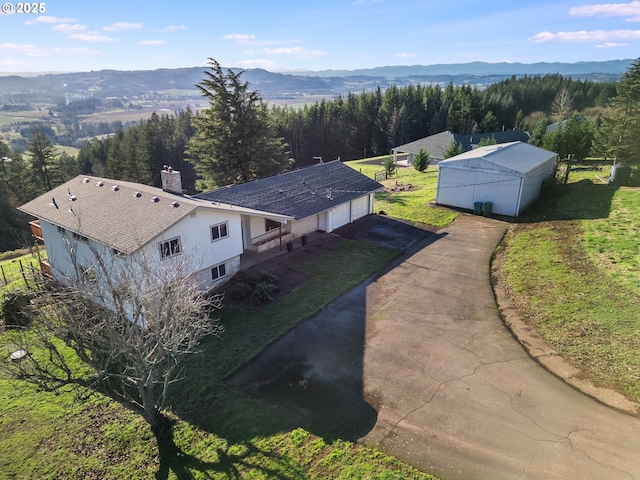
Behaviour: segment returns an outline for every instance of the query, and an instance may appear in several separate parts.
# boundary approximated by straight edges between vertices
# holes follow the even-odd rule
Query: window
[[[179,254],[181,251],[180,241],[179,237],[161,242],[159,245],[161,258],[165,258]]]
[[[223,238],[228,237],[228,224],[227,222],[223,222],[223,223],[215,225],[211,227],[211,235],[212,241],[215,241]]]
[[[226,264],[219,264],[221,265],[214,266],[211,271],[212,275],[212,280],[217,280],[225,276],[226,276]]]
[[[265,231],[268,232],[272,230],[280,228],[282,225],[281,223],[273,220],[267,219],[266,220],[265,227]]]

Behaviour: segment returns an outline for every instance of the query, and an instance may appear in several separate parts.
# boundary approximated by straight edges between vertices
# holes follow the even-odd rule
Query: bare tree
[[[143,254],[126,256],[108,249],[104,251],[92,247],[93,260],[90,265],[80,265],[77,245],[69,242],[69,252],[75,263],[77,275],[67,279],[66,285],[51,284],[35,297],[36,313],[30,327],[24,329],[17,347],[30,353],[22,361],[5,364],[13,377],[33,383],[48,391],[54,391],[68,387],[77,388],[78,393],[98,391],[118,401],[126,407],[141,414],[156,432],[165,419],[161,412],[167,398],[168,386],[180,379],[181,363],[185,356],[197,352],[199,343],[205,336],[218,334],[222,329],[217,319],[211,319],[212,310],[221,308],[222,298],[218,296],[207,296],[190,277],[188,255],[181,255],[179,260],[163,261],[161,268]],[[82,368],[78,368],[77,358],[81,361]]]
[[[566,88],[563,88],[556,96],[551,106],[551,111],[552,115],[557,121],[561,121],[566,120],[570,116],[573,111],[573,99],[571,95]]]

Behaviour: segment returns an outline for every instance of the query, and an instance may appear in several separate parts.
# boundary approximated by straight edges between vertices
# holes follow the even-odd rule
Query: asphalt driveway
[[[359,439],[443,479],[640,479],[640,419],[605,406],[574,389],[535,362],[503,324],[498,313],[489,278],[490,259],[505,230],[503,221],[462,214],[453,224],[436,232],[418,233],[417,239],[400,242],[407,253],[388,269],[358,287],[269,347],[264,353],[236,377],[236,383],[278,401],[287,400],[311,417],[329,423],[340,434],[340,425],[352,422],[343,432],[355,432]]]

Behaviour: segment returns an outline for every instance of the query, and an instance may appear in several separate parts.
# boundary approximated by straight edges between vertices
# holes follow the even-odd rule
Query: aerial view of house
[[[373,193],[381,189],[381,185],[338,161],[333,161],[238,185],[234,185],[193,196],[183,195],[180,173],[168,168],[162,171],[163,189],[134,183],[80,175],[21,206],[20,210],[38,219],[32,222],[33,234],[46,246],[48,257],[45,269],[61,282],[80,268],[90,268],[95,255],[144,255],[148,258],[156,258],[158,265],[177,255],[188,255],[194,280],[204,288],[215,286],[240,271],[243,252],[261,252],[298,239],[318,230],[328,232],[373,212]]]

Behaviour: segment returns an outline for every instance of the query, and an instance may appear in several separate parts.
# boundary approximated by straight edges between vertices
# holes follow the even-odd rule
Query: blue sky
[[[96,2],[72,0],[52,0],[36,4],[36,12],[18,13],[19,3],[0,0],[4,13],[0,13],[0,72],[85,71],[107,69],[130,70],[203,66],[210,56],[226,67],[263,68],[272,71],[368,68],[389,65],[421,65],[474,62],[571,62],[638,58],[640,51],[640,1],[619,3],[555,0],[452,0],[241,0],[181,1],[115,0]]]

